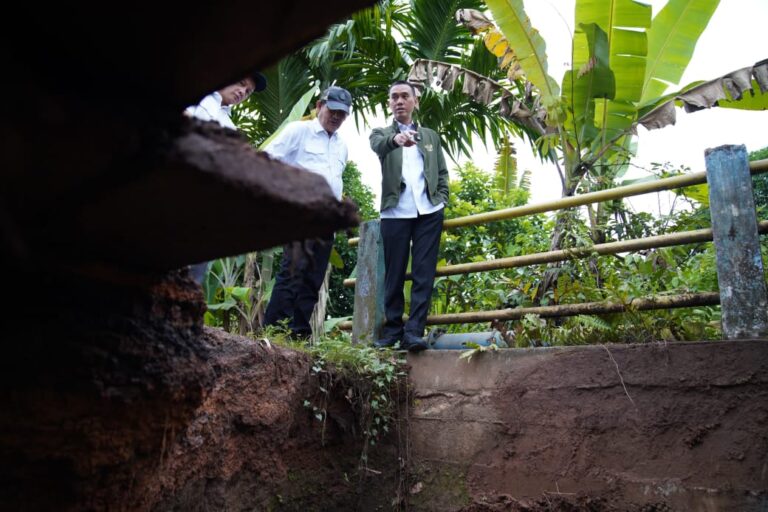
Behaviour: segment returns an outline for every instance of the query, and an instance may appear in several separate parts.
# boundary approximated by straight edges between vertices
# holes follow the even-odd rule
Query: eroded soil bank
[[[332,389],[326,407],[328,414],[324,427],[305,404],[319,393],[307,355],[202,327],[203,302],[198,288],[181,272],[165,278],[148,279],[128,285],[58,278],[45,306],[32,314],[20,312],[7,327],[0,367],[0,510],[64,511],[97,510],[163,511],[266,510],[389,510],[399,493],[401,473],[397,443],[369,450],[368,470],[358,471],[363,439],[356,425],[356,412],[339,389]]]

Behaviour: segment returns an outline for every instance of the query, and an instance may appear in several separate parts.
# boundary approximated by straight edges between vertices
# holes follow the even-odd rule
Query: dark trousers
[[[266,312],[264,321],[265,325],[275,325],[285,319],[290,320],[288,324],[294,336],[308,338],[311,334],[310,319],[315,305],[318,299],[318,294],[324,279],[333,245],[333,240],[309,240],[304,243],[305,251],[295,250],[293,245],[285,245],[280,267]]]
[[[385,322],[381,337],[386,340],[401,340],[404,332],[420,337],[423,336],[431,300],[444,214],[444,208],[436,212],[411,219],[381,219],[381,233],[384,247],[385,267]],[[402,318],[404,311],[404,294],[403,289],[410,251],[411,255],[411,267],[412,281],[409,319],[404,326]]]

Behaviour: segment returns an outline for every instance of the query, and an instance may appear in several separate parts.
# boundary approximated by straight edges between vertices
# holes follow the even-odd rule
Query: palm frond
[[[517,187],[517,164],[516,151],[512,142],[508,138],[503,140],[498,147],[498,155],[494,167],[494,179],[496,189],[506,194],[512,189]]]
[[[411,12],[407,22],[409,39],[402,44],[409,55],[415,59],[420,58],[443,61],[457,64],[462,62],[463,54],[462,49],[472,44],[473,38],[467,28],[456,23],[454,19],[454,14],[458,8],[482,8],[481,2],[477,0],[450,0],[437,2],[433,0],[412,0],[410,4]]]

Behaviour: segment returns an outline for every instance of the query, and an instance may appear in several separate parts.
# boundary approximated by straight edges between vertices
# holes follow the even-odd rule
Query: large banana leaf
[[[648,129],[657,129],[674,123],[676,115],[674,105],[681,106],[689,112],[715,107],[749,110],[768,110],[768,59],[756,63],[753,67],[739,69],[722,76],[706,82],[697,82],[687,85],[679,91],[668,94],[656,101],[643,106],[638,122]]]
[[[645,75],[645,63],[647,52],[647,38],[644,30],[651,26],[651,6],[631,0],[576,0],[575,25],[594,23],[604,30],[608,38],[609,63],[615,77],[616,87],[615,99],[625,101],[639,101],[642,90],[643,79]],[[582,66],[584,62],[574,62],[574,68]]]
[[[737,100],[730,97],[725,100],[720,100],[717,105],[721,108],[727,108],[745,110],[768,110],[768,89],[766,92],[762,92],[757,81],[752,79],[752,91],[744,93],[741,99]]]
[[[678,84],[689,63],[698,40],[719,4],[719,0],[670,0],[654,19],[648,34],[648,56],[642,94],[640,102],[644,103],[663,94],[669,83]]]
[[[598,152],[607,145],[611,144],[631,131],[631,128],[637,117],[637,108],[633,102],[617,100],[603,100],[597,99],[595,102],[595,117],[600,130],[600,137],[594,140],[592,147],[592,153],[594,154]]]
[[[595,23],[607,33],[610,69],[613,73],[615,81],[615,93],[613,99],[596,99],[595,104],[595,123],[600,132],[600,136],[594,140],[591,150],[592,155],[600,154],[602,158],[611,161],[625,144],[616,145],[616,141],[624,136],[631,128],[636,116],[634,105],[641,98],[647,51],[647,37],[645,31],[651,24],[651,6],[632,0],[577,0],[576,5],[575,21],[577,25]],[[574,66],[583,66],[582,62],[574,62]]]
[[[483,43],[479,41],[479,44],[474,44],[471,51],[465,55],[461,63],[462,67],[473,71],[484,76],[498,81],[506,78],[506,72],[499,62],[499,60],[492,52],[488,51]]]
[[[544,40],[536,29],[532,27],[530,20],[524,10],[522,0],[485,0],[493,15],[496,23],[514,50],[520,66],[525,72],[529,81],[539,90],[542,103],[548,110],[553,108],[558,104],[559,92],[558,86],[554,79],[548,75],[547,66],[546,45]]]
[[[613,98],[615,94],[615,82],[613,73],[609,66],[608,42],[606,33],[595,23],[579,25],[574,37],[574,62],[584,62],[580,69],[573,69],[566,72],[563,79],[563,96],[568,114],[564,127],[574,134],[580,147],[588,146],[598,133],[594,120],[595,114],[595,98]]]

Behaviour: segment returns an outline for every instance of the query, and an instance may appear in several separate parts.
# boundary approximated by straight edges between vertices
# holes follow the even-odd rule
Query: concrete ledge
[[[415,401],[411,416],[412,461],[416,467],[429,467],[431,472],[461,467],[470,500],[503,494],[526,503],[551,493],[569,497],[589,497],[604,501],[611,510],[631,510],[638,507],[663,504],[675,510],[766,510],[768,482],[768,343],[763,340],[742,341],[513,349],[479,354],[468,363],[455,351],[428,351],[408,358]],[[441,492],[425,486],[424,500],[417,510],[430,510],[430,492]],[[457,502],[440,510],[458,510],[467,503]]]

